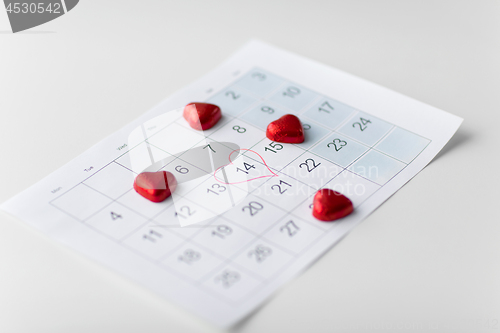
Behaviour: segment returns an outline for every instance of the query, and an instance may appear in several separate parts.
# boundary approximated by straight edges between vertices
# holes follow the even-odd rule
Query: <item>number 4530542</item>
[[[42,13],[47,12],[57,14],[61,14],[61,4],[57,3],[50,3],[46,4],[42,3],[9,3],[6,8],[7,13]]]

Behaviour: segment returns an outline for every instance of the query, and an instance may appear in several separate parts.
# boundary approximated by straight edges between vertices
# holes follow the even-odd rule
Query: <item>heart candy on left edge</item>
[[[157,172],[145,172],[141,173],[135,178],[134,183],[134,187],[135,191],[145,198],[153,202],[161,202],[168,198],[175,190],[177,186],[177,182],[174,175],[172,173],[165,171],[159,171]]]
[[[313,202],[313,216],[318,219],[322,221],[333,221],[345,217],[353,212],[353,205],[350,199],[338,192],[330,189],[321,189],[315,194]]]
[[[183,116],[192,128],[198,130],[206,130],[211,128],[221,119],[222,115],[221,110],[218,106],[213,104],[205,103],[194,102],[186,105],[183,112]]]

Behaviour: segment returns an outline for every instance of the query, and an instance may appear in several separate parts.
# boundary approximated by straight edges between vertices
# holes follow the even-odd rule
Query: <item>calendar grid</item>
[[[392,130],[392,127],[390,131],[389,131],[381,138],[374,144],[373,144],[371,148],[374,149],[374,146],[379,142],[385,138]],[[343,169],[345,170],[357,160],[363,156],[366,152],[364,154],[359,157],[351,163],[346,167]],[[341,124],[340,123],[338,127],[340,127],[343,125]],[[247,123],[249,123],[243,119],[240,120],[242,120]],[[349,119],[349,118],[345,120],[346,123]],[[297,159],[301,156],[303,155],[301,154],[300,156],[295,159]],[[261,162],[256,160],[254,160],[259,163]],[[286,168],[286,166],[281,169],[281,170]],[[256,145],[255,143],[254,147]],[[305,150],[308,151],[308,149]],[[270,229],[272,227],[271,225]],[[240,112],[243,113],[245,112]],[[334,179],[330,180],[331,181]],[[271,180],[266,180],[269,181]],[[314,103],[313,101],[312,103]],[[318,142],[317,144],[319,144]],[[252,158],[251,156],[250,158]]]
[[[198,288],[202,288],[204,291],[214,295],[215,296],[221,296],[218,294],[213,292],[209,289],[202,286],[201,283],[209,278],[214,273],[212,272],[218,271],[229,264],[237,266],[241,270],[254,276],[261,280],[261,285],[271,278],[265,279],[256,275],[252,272],[241,266],[233,262],[232,263],[232,259],[242,252],[247,250],[242,249],[231,257],[227,259],[221,264],[212,270],[203,277],[194,283]],[[128,250],[133,252],[149,261],[154,263],[158,263],[162,259],[153,260],[147,256],[136,250],[132,248],[127,246]],[[189,243],[193,238],[196,234],[192,236],[184,239],[184,242],[176,247],[171,252],[164,255],[163,257],[169,256],[178,249],[184,245]],[[116,240],[104,233],[103,233],[89,225],[87,225],[88,227],[110,239],[119,243],[123,243],[123,239],[127,239],[128,235],[121,240]],[[165,269],[170,273],[182,278],[186,277],[185,276],[163,265],[159,266]],[[195,241],[197,246],[202,247],[212,255],[219,256],[216,252],[211,251]],[[241,302],[235,302],[224,298],[225,301],[231,304],[236,305]],[[148,224],[146,223],[150,222],[156,223],[151,219],[146,222],[142,225]],[[300,254],[289,253],[294,256],[300,256]],[[261,239],[261,235],[254,235],[259,239]],[[285,267],[291,264],[291,260],[285,265]],[[109,205],[103,207],[102,210],[109,206]],[[278,272],[273,275],[277,275],[280,273]],[[91,189],[98,192],[98,191],[92,188]],[[88,186],[88,185],[82,183],[83,185]],[[256,286],[255,289],[256,289],[260,286]],[[287,249],[282,248],[283,251]],[[75,216],[74,218],[78,220]],[[273,244],[276,246],[278,244]],[[55,206],[53,207],[60,208]],[[286,212],[283,214],[286,215]]]
[[[399,127],[376,118],[362,118],[367,114],[271,74],[278,83],[267,91],[258,93],[252,90],[246,81],[251,74],[247,73],[211,96],[208,101],[222,106],[222,110],[229,110],[224,115],[223,125],[207,133],[194,131],[187,127],[181,115],[165,126],[148,135],[142,126],[142,131],[144,139],[92,174],[51,201],[51,205],[71,217],[174,275],[186,279],[196,287],[233,305],[242,305],[256,288],[271,281],[278,276],[319,241],[338,228],[342,222],[327,224],[314,220],[308,215],[304,217],[304,205],[309,203],[318,189],[342,183],[342,177],[350,175],[366,182],[373,190],[356,202],[356,206],[360,207],[381,188],[399,174],[426,149],[432,140],[422,138],[428,141],[413,158],[406,161],[395,156],[398,152],[389,153],[377,147],[392,135],[403,135],[395,132]],[[293,151],[290,146],[280,148],[288,151],[283,164],[277,166],[260,161],[246,151],[241,155],[273,171],[279,177],[269,177],[262,180],[259,186],[247,190],[246,198],[254,197],[271,209],[276,216],[260,229],[242,222],[236,222],[224,213],[220,214],[202,202],[194,203],[190,196],[199,186],[214,181],[213,175],[182,157],[188,150],[175,153],[153,142],[172,126],[180,126],[201,137],[191,148],[209,140],[231,149],[222,139],[230,127],[247,130],[262,134],[262,125],[255,125],[262,120],[254,117],[255,111],[260,105],[262,112],[299,114],[308,128],[317,127],[320,133],[309,146],[293,145],[295,152],[291,159],[287,160]],[[198,185],[181,194],[176,194],[177,198],[214,214],[205,224],[187,228],[199,229],[194,231],[176,226],[159,223],[160,218],[174,207],[173,201],[149,216],[138,209],[126,205],[120,201],[130,193],[134,194],[132,187],[118,196],[113,197],[86,183],[90,179],[109,167],[115,165],[134,175],[138,173],[119,160],[141,145],[145,145],[152,162],[153,158],[152,148],[174,157],[157,170],[161,170],[178,161],[201,174]],[[107,203],[84,218],[78,217],[53,203],[75,189],[79,184],[107,199]],[[138,216],[141,221],[120,236],[113,236],[88,223],[115,204]],[[189,276],[166,263],[181,257],[180,251],[196,247],[218,263],[199,272],[198,278]],[[246,238],[232,253],[222,255],[219,249],[208,246],[203,235],[219,227],[229,225]],[[354,166],[370,156],[372,152],[378,154],[394,165],[402,167],[379,182],[353,170]],[[233,298],[209,286],[211,280],[221,278],[217,274],[223,271],[223,279],[228,276],[236,278],[231,269],[235,269],[255,282],[244,295]],[[290,172],[303,159],[312,156],[314,169],[320,165],[337,170],[334,175],[323,180],[319,187]],[[274,197],[257,194],[262,190],[275,187],[278,179],[307,193],[297,197],[294,208],[287,209],[279,204]],[[251,269],[238,258],[262,255],[264,249],[272,249],[284,258],[278,269],[266,273]],[[132,241],[144,231],[149,229],[151,234],[144,234],[144,240],[170,236],[175,241],[167,246],[159,255],[148,254],[145,248],[137,249]],[[350,156],[346,162],[340,162],[326,155],[321,147],[334,136],[339,137],[332,142],[337,152],[349,143],[360,151],[356,156]],[[307,230],[311,237],[299,247],[292,248],[272,236],[274,232],[291,234],[298,230]],[[327,116],[337,105],[345,115],[332,126],[325,126],[323,122],[311,117],[311,112],[317,104]],[[361,132],[367,125],[379,130],[379,135],[368,140],[350,128],[354,128],[357,123]],[[280,105],[280,98],[295,97],[302,93],[309,97],[298,104]],[[252,142],[247,147],[251,152],[266,146],[267,139],[263,137]],[[238,108],[225,107],[223,97],[241,104]],[[242,190],[228,183],[226,188],[237,192]],[[241,208],[240,203],[235,203],[231,192],[232,206]],[[255,68],[248,73],[266,72]],[[315,165],[314,159],[320,159],[320,163]],[[352,123],[359,118],[359,122]]]
[[[201,229],[200,231],[185,239],[185,243],[192,242],[194,242],[197,246],[202,247],[213,255],[218,256],[218,254],[205,247],[194,240],[193,239],[196,235],[202,231]],[[184,162],[193,166],[193,165],[186,161],[182,160],[181,156],[183,155],[181,153],[177,158],[168,164],[172,163],[177,160],[181,160]],[[231,258],[228,258],[224,263],[219,266],[220,269],[220,267],[227,264],[231,263],[232,265],[236,264],[231,262]],[[253,275],[259,279],[263,279],[244,268],[242,269],[246,271],[252,275]],[[164,255],[163,254],[162,258],[158,259],[157,262],[162,260],[161,259],[170,255],[172,254],[168,253]],[[218,269],[218,268],[216,268],[209,273],[208,272],[206,276],[208,276]],[[202,283],[202,282],[204,278],[201,278],[200,280],[195,283],[198,284]],[[152,218],[147,222],[151,222],[155,223],[154,218]],[[175,249],[182,247],[184,243],[180,245]],[[250,230],[246,229],[247,231],[252,233]],[[256,234],[253,235],[255,236],[260,237]],[[176,250],[174,249],[171,251],[173,252]],[[156,147],[156,148],[161,149],[160,147]],[[233,257],[237,255],[238,255],[238,253],[233,256]],[[241,252],[242,252],[246,250],[241,250]],[[185,195],[189,194],[190,190],[189,192]],[[158,213],[157,215],[158,215],[162,213]]]
[[[193,240],[191,239],[196,236],[196,233],[190,237],[184,237],[180,234],[179,237],[183,238],[184,242],[173,248],[170,252],[165,254],[159,260],[154,260],[139,251],[124,244],[123,241],[140,229],[149,223],[157,223],[152,219],[145,222],[139,227],[125,236],[118,240],[114,239],[114,238],[87,224],[88,227],[110,239],[124,245],[131,251],[151,262],[158,263],[162,258],[170,255],[178,249],[191,241],[196,243],[197,246],[200,247],[214,255],[224,259],[214,252]],[[231,263],[231,265],[237,265],[240,270],[252,275],[261,280],[263,280],[262,278],[255,275],[254,273],[239,265],[231,262],[230,259],[225,259],[224,265],[225,264]],[[216,296],[221,296],[200,285],[203,281],[204,277],[193,283],[206,292],[210,293]],[[185,276],[163,265],[159,265],[164,269],[184,279]],[[219,269],[223,265],[221,264],[205,275],[208,276]],[[111,204],[110,203],[94,214],[94,215],[103,210]],[[82,184],[97,192],[100,192],[95,189],[90,187],[82,182]],[[233,300],[225,300],[232,304],[236,304]],[[117,201],[109,197],[113,203]],[[208,228],[205,226],[201,226],[200,229]],[[77,221],[79,219],[73,216]],[[90,215],[87,220],[92,217]],[[54,206],[55,207],[59,209],[60,207]],[[106,195],[102,193],[102,195]],[[198,233],[203,230],[197,232]]]
[[[341,127],[351,120],[357,112],[354,108],[353,111],[344,121],[340,123],[329,132],[332,133],[336,133],[337,129]],[[392,128],[382,137],[375,143],[369,147],[371,150],[375,150],[387,156],[395,159],[400,161],[396,158],[376,149],[375,147],[377,143],[381,141],[392,131],[395,126],[391,124]],[[319,100],[321,100],[322,96],[317,96],[316,98],[298,112],[299,114],[303,114],[305,109]],[[288,83],[284,82],[277,88],[269,93],[266,97],[271,95],[280,89]],[[298,147],[303,150],[308,151],[318,145],[319,145],[321,140],[319,140],[308,149],[305,149],[299,146]],[[366,154],[370,150],[368,150],[357,159],[349,164],[351,165],[357,160]],[[247,109],[240,112],[239,115],[244,114],[249,110]],[[248,122],[244,119],[240,119],[240,121],[243,121],[248,124]],[[258,103],[254,102],[249,108]],[[353,140],[357,142],[357,139],[350,138]],[[234,83],[238,85],[238,82]],[[325,138],[328,134],[324,136]],[[364,178],[361,174],[360,176]],[[227,86],[230,87],[231,85]],[[260,99],[263,100],[263,98]],[[400,162],[405,163],[401,161]]]

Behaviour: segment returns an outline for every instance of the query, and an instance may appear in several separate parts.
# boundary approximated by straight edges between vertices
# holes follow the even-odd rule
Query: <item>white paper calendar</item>
[[[428,164],[458,129],[462,119],[369,82],[257,41],[252,41],[213,72],[169,98],[137,120],[102,141],[35,185],[2,205],[2,209],[61,242],[219,326],[231,326],[254,310],[281,286],[306,268]],[[144,170],[166,170],[175,175],[180,183],[171,197],[160,203],[152,203],[134,192],[133,179]],[[355,209],[351,215],[331,223],[320,222],[311,215],[312,199],[317,190],[326,186],[351,198]],[[266,139],[265,131],[268,124],[286,114],[296,114],[304,126],[305,140],[302,144],[277,143]],[[203,132],[191,129],[181,114],[183,107],[190,102],[205,102],[219,105],[224,117],[212,128]]]

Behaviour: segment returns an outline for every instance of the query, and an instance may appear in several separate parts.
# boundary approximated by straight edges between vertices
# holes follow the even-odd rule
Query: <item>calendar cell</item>
[[[383,185],[388,181],[407,165],[375,150],[371,150],[352,165],[349,169],[353,172],[378,184]]]
[[[186,162],[181,159],[175,159],[173,162],[162,168],[162,170],[170,172],[174,175],[178,183],[173,195],[181,196],[186,194],[199,184],[211,176],[203,170],[202,170],[197,167]]]
[[[203,282],[203,286],[211,290],[221,296],[231,301],[240,301],[257,289],[261,282],[248,274],[238,267],[232,266],[227,266],[222,269],[217,270],[216,273],[212,274]]]
[[[232,120],[218,131],[210,135],[209,139],[219,142],[230,142],[235,144],[239,146],[240,148],[249,149],[254,145],[260,141],[263,137],[262,131],[247,123],[239,120]]]
[[[174,197],[174,202],[180,197],[185,197],[189,196],[189,193],[194,190],[198,186],[209,179],[213,179],[213,175],[209,174],[207,174],[203,176],[195,179],[178,184],[176,191],[172,194],[173,199]]]
[[[205,138],[202,133],[195,133],[184,127],[176,123],[172,124],[156,134],[149,139],[149,143],[173,155],[177,154],[196,146],[205,146]]]
[[[172,155],[145,142],[144,142],[133,148],[127,153],[116,160],[116,164],[117,163],[132,171],[137,174],[141,173],[147,168],[154,163],[172,156]]]
[[[223,257],[229,258],[253,240],[254,234],[251,233],[231,222],[222,218],[219,218],[212,223],[211,223],[209,227],[205,228],[199,233],[193,237],[193,241],[201,245]]]
[[[85,185],[82,184],[75,187],[58,198],[52,201],[52,205],[80,220],[84,220],[112,202],[111,199]]]
[[[177,234],[185,238],[191,237],[205,228],[209,225],[211,221],[209,220],[190,225],[182,226],[179,220],[182,218],[177,214],[177,210],[179,210],[180,214],[187,215],[191,212],[191,214],[196,214],[196,208],[192,205],[185,205],[189,208],[184,208],[180,210],[183,206],[179,205],[180,206],[176,209],[176,205],[172,205],[153,218],[155,222],[159,224],[159,229],[164,229]]]
[[[158,116],[152,118],[146,121],[129,133],[128,137],[127,144],[128,147],[134,147],[143,142],[149,137],[154,135],[170,125],[176,121],[182,114],[183,109],[167,110],[162,114]]]
[[[345,168],[370,148],[343,136],[335,132],[315,147],[310,151],[321,156]]]
[[[317,190],[332,179],[343,170],[343,168],[320,157],[309,152],[306,152],[287,166],[282,172],[312,187]]]
[[[179,161],[184,161],[208,173],[213,174],[215,170],[229,163],[229,159],[232,152],[239,150],[239,146],[233,143],[227,142],[220,143],[209,139],[208,138],[205,146],[204,146],[191,149],[179,155]]]
[[[214,96],[208,100],[208,103],[214,104],[220,107],[223,114],[227,114],[235,117],[237,116],[251,106],[257,100],[253,96],[242,88],[236,86],[232,86],[222,91]]]
[[[197,223],[205,223],[217,216],[217,214],[207,209],[198,204],[191,201],[183,197],[177,196],[174,193],[173,197],[174,201],[175,212],[176,211],[175,215],[178,219],[178,222],[181,227],[183,227]]]
[[[369,146],[373,146],[378,141],[387,133],[392,129],[393,125],[379,119],[363,112],[358,112],[337,131]]]
[[[230,184],[238,188],[245,193],[251,192],[270,178],[274,177],[276,175],[264,165],[260,157],[253,152],[243,150],[241,151],[247,155],[240,154],[236,159],[232,157],[237,153],[232,154],[231,163],[218,170],[214,175],[214,179],[215,179],[222,184]]]
[[[113,199],[117,198],[129,191],[133,186],[134,179],[136,175],[129,170],[118,164],[113,162],[108,165],[85,181],[84,184]]]
[[[219,266],[224,262],[220,258],[211,254],[202,247],[191,244],[185,244],[163,259],[161,264],[183,275],[193,281],[198,281],[214,270],[214,268]]]
[[[172,110],[164,110],[167,111],[151,119],[147,120],[138,128],[132,132],[130,137],[134,136],[140,139],[139,142],[142,141],[148,137],[150,137],[162,130],[173,123],[183,115],[183,108],[180,108]]]
[[[283,269],[294,257],[288,253],[269,243],[262,240],[257,240],[247,247],[234,259],[232,261],[244,267],[248,270],[256,274],[265,279],[270,278]]]
[[[266,131],[267,127],[271,122],[276,120],[286,114],[286,112],[282,110],[277,106],[272,103],[265,102],[259,104],[255,107],[251,109],[240,117],[240,118],[262,130]]]
[[[303,108],[313,101],[318,95],[315,93],[303,87],[291,82],[287,82],[278,89],[278,91],[269,98],[271,101],[283,106],[284,106],[290,110],[295,114],[300,114]]]
[[[119,203],[114,202],[109,205],[88,219],[86,223],[96,229],[110,237],[119,240],[126,236],[147,222],[146,218],[136,213]]]
[[[242,77],[236,84],[241,87],[242,87],[256,95],[256,96],[263,97],[268,95],[276,89],[278,88],[278,86],[284,82],[284,80],[266,71],[259,69],[254,69],[249,72]]]
[[[253,151],[260,155],[267,165],[272,166],[272,168],[279,171],[286,166],[305,151],[301,149],[296,147],[295,145],[291,144],[275,142],[265,138],[252,148]],[[259,162],[259,158],[255,156],[255,154],[249,152],[245,152],[244,155],[252,158]]]
[[[146,217],[151,218],[155,216],[173,204],[173,199],[168,197],[165,201],[157,203],[146,199],[140,195],[133,189],[117,199],[117,202]]]
[[[263,237],[263,238],[284,248],[285,249],[294,253],[300,253],[307,247],[316,242],[319,237],[325,232],[311,225],[299,218],[288,214],[286,217],[282,219],[269,230]]]
[[[330,99],[322,98],[303,114],[317,122],[326,126],[332,130],[338,126],[348,118],[355,112],[355,109],[349,106],[334,100]]]
[[[197,147],[193,149],[188,150],[175,156],[179,157],[174,161],[175,167],[173,167],[173,163],[170,167],[170,170],[174,170],[174,175],[178,175],[180,179],[193,179],[193,177],[201,176],[204,173],[213,173],[213,161],[214,155],[208,146],[208,141],[205,150],[201,147]]]
[[[325,185],[325,188],[329,188],[333,190],[341,193],[347,197],[352,201],[354,207],[357,207],[376,191],[380,188],[380,186],[345,169],[344,171],[332,180],[332,181]]]
[[[158,260],[184,242],[184,239],[170,232],[164,228],[158,227],[158,225],[151,222],[137,230],[123,240],[124,244],[130,247],[153,260]]]
[[[226,212],[223,216],[234,223],[244,227],[259,235],[271,227],[273,223],[277,222],[280,218],[284,216],[286,212],[270,203],[253,195],[248,195],[245,199],[234,208]]]
[[[375,148],[380,151],[389,155],[405,163],[409,163],[431,142],[429,140],[403,129],[396,127],[391,133],[378,144]]]
[[[253,194],[285,210],[291,210],[315,192],[313,188],[298,181],[282,173],[280,173],[278,177],[274,177],[255,190],[252,194]]]
[[[246,197],[248,192],[241,189],[235,185],[221,183],[213,177],[210,177],[204,182],[200,184],[186,195],[184,197],[189,200],[197,203],[216,214],[222,214],[233,207],[240,202]]]
[[[303,143],[297,144],[295,145],[304,149],[308,149],[311,147],[323,138],[329,133],[331,133],[331,131],[324,128],[318,125],[313,122],[308,118],[301,116],[300,119],[302,123],[304,131],[304,135],[305,139]]]
[[[319,221],[313,217],[312,212],[314,195],[311,195],[310,197],[299,205],[293,210],[291,212],[293,215],[298,217],[312,224],[316,224],[316,225],[321,227],[324,226],[330,226],[333,224],[329,223],[315,223]]]

